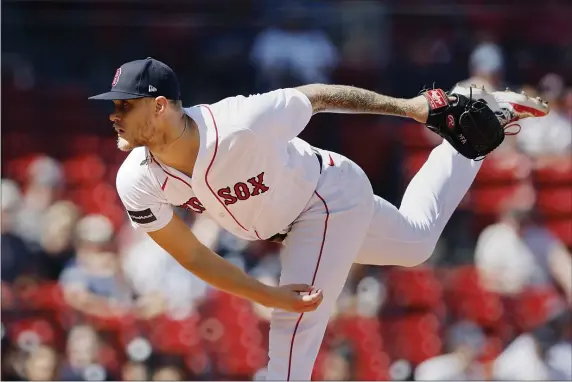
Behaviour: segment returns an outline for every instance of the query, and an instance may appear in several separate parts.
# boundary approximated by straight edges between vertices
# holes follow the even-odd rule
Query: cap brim
[[[111,91],[109,92],[103,93],[98,95],[92,96],[87,99],[92,100],[119,100],[134,99],[147,97],[144,95],[136,94],[117,91]]]

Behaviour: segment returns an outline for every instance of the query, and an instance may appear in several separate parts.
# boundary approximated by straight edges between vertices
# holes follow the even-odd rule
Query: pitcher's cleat
[[[531,117],[542,117],[548,114],[549,110],[548,103],[544,101],[539,97],[533,98],[527,95],[524,91],[519,94],[511,91],[507,88],[508,90],[492,92],[493,96],[501,108],[505,113],[508,120],[507,124],[518,121],[518,120]]]
[[[530,97],[523,92],[519,94],[511,91],[508,88],[504,91],[487,92],[484,87],[480,88],[475,85],[469,87],[465,87],[457,84],[450,92],[451,95],[457,94],[461,94],[472,99],[483,100],[495,113],[500,123],[504,127],[525,118],[534,117],[541,117],[547,115],[549,111],[548,104],[538,97],[534,98]]]

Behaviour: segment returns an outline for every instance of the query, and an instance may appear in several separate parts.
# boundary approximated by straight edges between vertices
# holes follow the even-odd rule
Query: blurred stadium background
[[[207,0],[25,1],[2,2],[2,318],[2,380],[130,380],[259,379],[264,377],[269,310],[212,289],[180,267],[152,242],[131,229],[114,188],[116,172],[125,155],[116,148],[115,137],[104,106],[87,102],[87,97],[108,87],[117,67],[125,61],[152,56],[171,65],[180,77],[185,105],[214,102],[225,97],[314,82],[350,84],[405,98],[415,96],[423,86],[451,87],[460,80],[494,89],[522,89],[551,101],[550,116],[521,124],[522,131],[486,160],[476,182],[450,222],[431,260],[413,269],[356,266],[351,273],[315,366],[315,380],[572,379],[572,337],[570,319],[572,289],[572,5],[569,0],[373,0],[365,1]],[[376,116],[320,115],[314,118],[301,136],[316,146],[341,152],[355,160],[369,175],[377,194],[398,205],[406,184],[438,140],[420,125],[401,119]],[[269,283],[275,283],[279,272],[278,247],[264,242],[243,242],[222,231],[207,217],[179,211],[203,242],[226,258]]]

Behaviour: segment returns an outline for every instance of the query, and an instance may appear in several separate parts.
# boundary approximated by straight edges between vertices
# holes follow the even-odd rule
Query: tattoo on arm
[[[399,116],[408,116],[411,110],[408,100],[385,96],[365,89],[342,85],[310,84],[295,88],[302,92],[308,97],[312,104],[314,113],[324,112],[343,113],[380,114]]]

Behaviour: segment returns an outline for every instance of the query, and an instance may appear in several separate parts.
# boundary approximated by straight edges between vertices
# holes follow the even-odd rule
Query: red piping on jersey
[[[199,105],[206,108],[211,116],[215,130],[216,136],[216,140],[215,144],[214,153],[210,163],[205,173],[205,182],[211,192],[215,198],[225,209],[234,220],[243,230],[248,231],[235,217],[230,211],[227,207],[218,197],[210,185],[208,181],[208,174],[213,164],[217,154],[218,150],[218,145],[219,141],[218,136],[218,129],[214,115],[209,107],[205,105]]]
[[[328,224],[329,212],[326,201],[321,197],[317,191],[315,191],[316,196],[321,200],[324,205],[326,211],[326,215],[323,234],[322,241],[318,258],[317,262],[313,276],[311,285],[313,286],[315,282],[321,259],[325,242]],[[298,327],[305,313],[302,313],[297,321],[293,332],[292,337],[290,348],[288,367],[287,379],[289,382],[291,373],[292,361],[293,349],[296,335]]]
[[[259,235],[257,231],[256,230],[254,231],[256,235],[258,238],[258,239],[263,240]]]
[[[162,170],[165,174],[174,178],[182,182],[188,186],[192,191],[192,186],[187,182],[183,179],[170,173],[166,170],[163,167],[154,157],[150,152],[151,156],[151,158]],[[167,177],[161,187],[162,191],[163,190],[165,189],[168,179]]]
[[[165,174],[174,178],[182,182],[192,189],[192,186],[187,182],[183,179],[177,176],[172,174],[167,171],[158,163],[159,167],[163,170]],[[169,178],[167,178],[164,183],[162,187],[163,190],[166,185],[167,181],[167,179]]]

